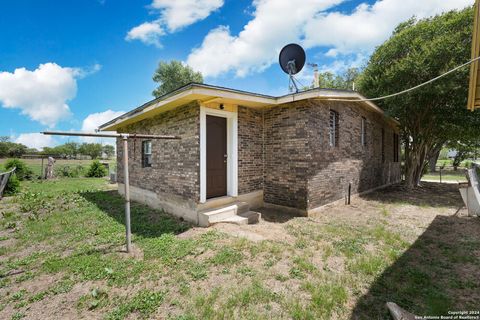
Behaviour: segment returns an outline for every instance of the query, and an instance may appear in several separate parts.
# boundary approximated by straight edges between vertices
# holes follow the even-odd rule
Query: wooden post
[[[440,166],[440,183],[442,183],[442,169]]]
[[[352,204],[351,203],[351,183],[349,183],[348,188],[348,205]]]
[[[44,178],[44,159],[42,155],[41,162],[41,169],[40,176],[43,181]]]
[[[125,210],[125,214],[126,236],[126,250],[128,254],[131,250],[131,236],[130,213],[130,205],[129,182],[128,158],[128,135],[122,135],[123,142],[124,156],[123,160],[124,172],[124,176]]]

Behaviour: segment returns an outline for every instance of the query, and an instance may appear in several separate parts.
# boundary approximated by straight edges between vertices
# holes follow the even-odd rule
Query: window
[[[393,162],[399,162],[399,135],[395,133],[393,135]]]
[[[381,135],[381,151],[382,163],[386,162],[385,161],[385,132],[384,128],[382,128]]]
[[[142,167],[151,167],[152,165],[152,148],[151,141],[149,140],[142,142]]]
[[[331,147],[335,147],[338,146],[339,128],[339,116],[337,112],[333,110],[330,110],[329,127],[329,143]]]
[[[366,134],[366,118],[364,117],[362,117],[361,122],[361,142],[362,146],[366,146],[367,145]]]

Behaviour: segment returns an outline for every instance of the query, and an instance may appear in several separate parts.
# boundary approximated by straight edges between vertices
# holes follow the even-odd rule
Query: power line
[[[418,85],[413,87],[396,93],[375,98],[355,99],[357,100],[351,99],[323,98],[320,99],[330,101],[349,102],[353,101],[358,102],[377,101],[401,95],[415,90],[434,82],[450,74],[471,64],[476,61],[480,60],[480,56],[469,61],[438,76],[430,80]]]

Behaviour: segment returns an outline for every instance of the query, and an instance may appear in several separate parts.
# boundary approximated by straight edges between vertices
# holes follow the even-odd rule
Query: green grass
[[[361,319],[385,318],[383,305],[388,298],[418,313],[438,314],[449,308],[457,310],[460,306],[452,292],[465,294],[479,291],[478,281],[472,277],[457,277],[453,271],[465,265],[478,271],[480,261],[473,253],[480,243],[479,234],[463,232],[457,242],[432,236],[448,234],[451,223],[439,223],[440,231],[415,242],[406,236],[413,230],[398,223],[396,206],[373,202],[371,218],[341,219],[328,215],[323,219],[296,218],[283,224],[285,240],[269,240],[254,242],[212,230],[187,237],[177,236],[193,226],[160,211],[132,202],[132,240],[141,257],[130,257],[121,252],[125,236],[123,200],[105,179],[78,178],[47,181],[24,182],[22,194],[0,203],[1,223],[0,253],[2,257],[0,268],[0,318],[32,317],[29,305],[37,303],[54,308],[74,308],[79,316],[112,319],[163,317],[169,319],[265,319],[276,318],[313,319],[348,318],[351,312],[359,313]],[[40,288],[29,285],[43,276],[53,281]],[[21,271],[19,275],[9,276],[13,271]],[[60,307],[57,301],[69,301]]]
[[[148,290],[142,290],[130,299],[124,300],[118,302],[118,306],[106,316],[106,319],[111,320],[118,320],[123,319],[130,314],[134,312],[138,312],[142,318],[146,318],[154,312],[155,312],[159,305],[164,300],[165,294],[164,292],[160,292]]]

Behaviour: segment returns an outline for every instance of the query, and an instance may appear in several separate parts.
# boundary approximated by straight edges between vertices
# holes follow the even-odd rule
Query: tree
[[[451,149],[456,151],[455,157],[454,157],[452,165],[453,165],[455,171],[456,171],[462,162],[462,161],[475,156],[475,154],[479,147],[480,137],[477,142],[471,141],[470,140],[467,144],[460,142],[456,142],[452,141],[447,144],[447,146]]]
[[[19,157],[26,153],[28,149],[25,145],[18,143],[11,142],[9,137],[7,136],[3,136],[1,137],[0,138],[0,157]]]
[[[359,79],[360,92],[369,97],[377,97],[401,91],[429,80],[469,60],[470,54],[473,19],[473,10],[469,8],[460,11],[452,11],[432,18],[417,20],[413,18],[399,25],[388,40],[377,48]],[[378,105],[385,110],[386,114],[399,120],[405,152],[405,183],[408,189],[418,186],[425,167],[434,152],[438,152],[447,141],[460,141],[464,142],[478,138],[480,127],[480,116],[466,110],[469,68],[465,68],[459,71],[420,89],[392,98],[381,100]]]
[[[323,72],[318,74],[319,80],[319,84],[321,88],[338,89],[348,90],[352,90],[355,82],[360,74],[360,70],[357,68],[350,68],[342,74],[338,75],[331,72]],[[313,83],[311,86],[304,88],[305,89],[313,89]]]
[[[63,151],[66,157],[73,158],[78,154],[79,150],[79,143],[73,142],[68,142],[63,145]]]
[[[102,145],[98,143],[83,143],[79,148],[79,153],[83,155],[87,155],[94,159],[101,157],[102,153]]]
[[[175,60],[168,62],[160,62],[153,76],[154,81],[160,84],[152,93],[156,98],[173,91],[189,83],[194,82],[199,83],[203,83],[203,77],[201,73],[193,70],[190,66],[182,64],[182,62]]]
[[[108,159],[112,158],[115,154],[115,150],[114,146],[107,144],[103,146],[102,151],[107,157]]]

